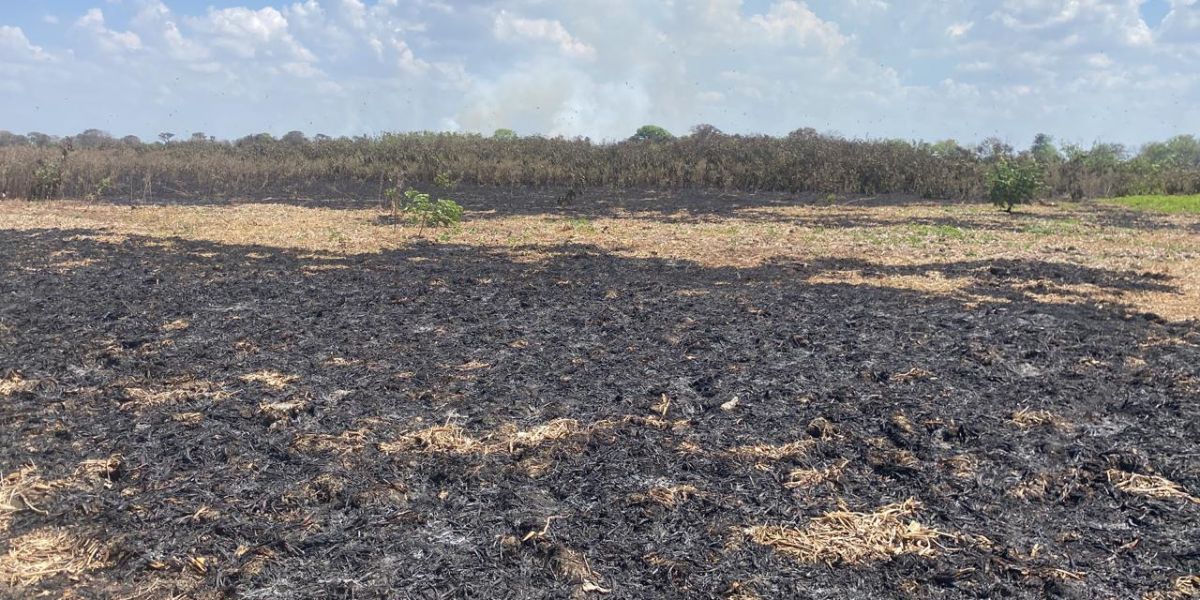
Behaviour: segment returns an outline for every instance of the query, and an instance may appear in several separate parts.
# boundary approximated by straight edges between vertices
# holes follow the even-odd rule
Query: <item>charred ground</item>
[[[339,252],[222,242],[181,235],[118,234],[108,227],[0,228],[0,398],[0,595],[75,594],[85,597],[373,598],[378,597],[1117,597],[1183,593],[1200,566],[1200,404],[1200,329],[1193,320],[1162,318],[1127,297],[1194,293],[1169,275],[1032,256],[898,261],[796,253],[733,266],[570,239],[489,246],[464,240],[412,241],[371,252]],[[891,285],[893,277],[955,282],[951,294]]]

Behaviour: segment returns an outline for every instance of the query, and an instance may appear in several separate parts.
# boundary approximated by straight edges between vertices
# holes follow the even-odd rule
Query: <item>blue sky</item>
[[[162,131],[234,137],[256,132],[352,135],[404,130],[490,131],[503,126],[522,132],[619,140],[644,123],[657,123],[679,133],[700,122],[729,132],[782,134],[803,126],[854,137],[953,138],[969,143],[995,134],[1021,147],[1042,130],[1070,142],[1116,141],[1133,145],[1182,133],[1200,134],[1200,0],[570,0],[93,0],[28,0],[0,5],[0,129],[68,134],[92,127],[150,138]]]

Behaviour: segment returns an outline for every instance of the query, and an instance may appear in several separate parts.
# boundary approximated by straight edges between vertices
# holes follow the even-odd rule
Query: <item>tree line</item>
[[[1040,196],[1084,198],[1140,194],[1200,193],[1200,140],[1189,134],[1131,149],[1118,144],[1057,145],[1049,135],[1038,135],[1027,148],[1017,148],[994,137],[975,144],[878,139],[850,139],[805,128],[780,137],[726,134],[709,125],[701,125],[678,137],[657,126],[642,127],[626,141],[598,143],[585,138],[521,136],[506,128],[491,135],[423,132],[351,137],[309,136],[296,130],[278,138],[264,133],[223,141],[200,132],[181,137],[166,131],[151,143],[132,136],[118,138],[96,129],[61,138],[35,132],[23,135],[0,131],[0,193],[9,198],[164,197],[207,198],[301,196],[376,198],[398,181],[417,183],[448,176],[460,184],[510,187],[623,188],[716,188],[730,190],[867,194],[902,193],[934,199],[986,199],[989,175],[998,163],[1025,163],[1040,171]]]

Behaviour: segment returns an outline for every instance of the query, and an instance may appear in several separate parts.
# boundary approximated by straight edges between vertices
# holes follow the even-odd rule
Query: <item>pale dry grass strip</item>
[[[629,501],[636,504],[651,503],[657,503],[667,508],[673,509],[700,494],[699,489],[692,485],[686,484],[659,486],[652,488],[645,493],[631,494]]]
[[[760,461],[776,461],[806,456],[812,447],[816,444],[816,440],[807,439],[775,445],[769,444],[758,444],[737,446],[728,450],[728,454],[738,459]]]
[[[338,435],[307,433],[297,434],[293,440],[292,447],[298,451],[308,453],[322,453],[345,454],[359,451],[364,448],[367,435],[367,429],[346,430]]]
[[[107,548],[96,540],[81,538],[65,530],[56,528],[42,528],[30,532],[9,541],[7,554],[0,556],[0,581],[17,588],[34,585],[43,580],[62,574],[77,576],[91,570],[106,566],[109,558]]]
[[[511,453],[540,446],[546,443],[586,437],[598,433],[611,431],[625,425],[644,426],[662,430],[672,427],[671,423],[663,419],[651,416],[628,415],[622,418],[601,420],[586,426],[574,419],[560,418],[529,428],[521,429],[510,423],[480,437],[471,437],[464,428],[456,424],[435,425],[406,434],[396,440],[380,443],[378,448],[386,454],[414,451],[457,454],[478,454]]]
[[[1172,583],[1172,588],[1168,590],[1161,590],[1148,593],[1143,596],[1143,600],[1186,600],[1200,598],[1200,575],[1191,574],[1176,578]]]
[[[39,506],[41,496],[52,490],[52,486],[40,477],[35,466],[27,466],[0,479],[0,533],[7,531],[13,515],[23,511],[31,511],[41,513],[46,513]]]
[[[408,434],[393,442],[384,442],[379,444],[379,449],[386,454],[392,454],[410,450],[456,454],[464,454],[476,452],[482,445],[479,441],[467,435],[464,429],[460,426],[451,424],[433,426]]]
[[[584,429],[576,419],[561,418],[524,430],[520,430],[511,425],[502,429],[487,446],[490,451],[496,451],[497,447],[503,445],[510,453],[520,448],[536,447],[548,441],[559,441],[580,434]]]
[[[7,531],[12,515],[26,511],[42,514],[48,514],[43,505],[52,493],[66,489],[92,489],[96,485],[112,486],[112,481],[123,467],[123,459],[119,454],[103,458],[84,460],[78,464],[73,474],[69,477],[57,479],[45,479],[35,465],[29,465],[0,478],[0,532]]]
[[[38,382],[31,380],[24,379],[19,373],[14,372],[4,377],[0,378],[0,398],[8,397],[20,392],[32,391]]]
[[[250,383],[259,383],[272,389],[279,390],[285,389],[289,385],[297,380],[299,376],[284,374],[280,372],[272,370],[263,370],[243,375],[239,378],[242,382]]]
[[[1013,412],[1010,418],[1012,422],[1022,429],[1029,429],[1048,426],[1053,427],[1062,431],[1069,431],[1073,429],[1072,425],[1060,417],[1047,410],[1035,410],[1027,408],[1023,408]]]
[[[1200,504],[1200,498],[1191,494],[1178,484],[1160,476],[1135,474],[1117,469],[1110,469],[1105,472],[1109,482],[1119,490],[1127,493],[1163,499],[1178,499]]]
[[[795,469],[790,472],[788,480],[783,486],[788,489],[815,487],[823,483],[839,481],[845,468],[849,465],[849,460],[845,459],[836,464],[825,468],[809,468]]]
[[[939,543],[940,538],[955,538],[955,536],[930,528],[910,519],[921,507],[916,500],[910,499],[900,503],[886,505],[872,512],[834,511],[813,519],[803,528],[764,525],[750,527],[745,531],[755,543],[767,546],[780,553],[805,563],[826,563],[832,565],[856,565],[868,562],[884,560],[904,554],[912,554],[923,557],[935,556],[943,547]]]

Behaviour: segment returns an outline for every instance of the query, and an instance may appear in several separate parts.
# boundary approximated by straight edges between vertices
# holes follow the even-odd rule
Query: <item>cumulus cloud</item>
[[[506,41],[515,40],[530,40],[548,42],[557,46],[562,53],[569,56],[581,58],[592,58],[595,54],[595,49],[571,35],[560,21],[548,19],[533,19],[516,16],[503,9],[496,14],[493,26],[493,31],[497,39]]]
[[[803,46],[813,44],[830,51],[838,50],[847,43],[847,38],[839,32],[837,25],[821,19],[805,3],[786,0],[772,5],[767,13],[753,16],[749,21],[759,27],[767,39],[777,42],[793,42]]]
[[[241,7],[222,9],[210,9],[205,17],[192,19],[192,24],[195,29],[208,37],[213,45],[229,50],[242,58],[253,58],[263,54],[281,57],[288,60],[311,62],[316,61],[316,56],[295,39],[288,30],[288,21],[279,10],[269,6],[258,10]]]
[[[6,26],[0,26],[0,56],[6,60],[42,62],[51,60],[50,56],[42,48],[31,43],[20,27]]]
[[[133,51],[142,49],[142,43],[140,38],[137,34],[130,31],[120,32],[107,28],[104,15],[100,8],[92,8],[76,21],[75,26],[91,35],[94,40],[104,49],[108,51]]]
[[[1195,129],[1200,113],[1200,1],[1171,0],[1166,16],[1152,27],[1141,19],[1138,0],[915,0],[901,4],[882,0],[577,0],[555,3],[533,0],[499,0],[453,3],[436,0],[226,0],[207,10],[179,0],[96,1],[96,6],[55,25],[36,11],[24,20],[0,16],[1,128],[68,133],[90,127],[152,135],[159,131],[196,130],[223,136],[296,129],[333,134],[440,128],[486,132],[506,126],[525,132],[619,140],[647,122],[680,132],[701,121],[729,131],[781,134],[802,126],[863,136],[978,139],[996,134],[1021,144],[1039,130],[1084,143],[1100,138],[1133,143]]]

